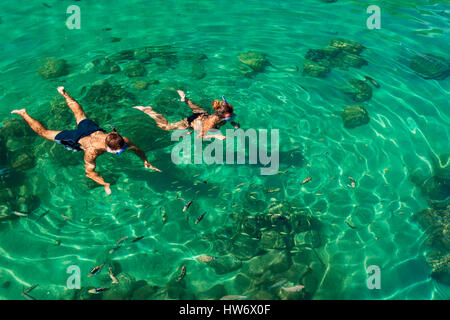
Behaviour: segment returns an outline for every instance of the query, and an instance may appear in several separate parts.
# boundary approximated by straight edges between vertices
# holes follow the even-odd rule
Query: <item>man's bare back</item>
[[[31,117],[25,109],[18,109],[11,112],[20,115],[38,135],[46,139],[62,144],[67,148],[74,151],[84,151],[84,156],[86,176],[104,187],[107,194],[111,194],[110,184],[104,181],[100,174],[95,171],[97,157],[106,152],[117,154],[119,155],[126,150],[133,151],[144,163],[144,168],[155,170],[161,172],[160,170],[152,166],[148,161],[144,152],[135,145],[127,138],[120,136],[116,131],[107,133],[91,120],[87,118],[81,106],[71,97],[67,93],[63,87],[59,87],[57,90],[66,100],[66,102],[74,114],[78,128],[75,130],[67,130],[59,131],[46,129],[41,123]]]

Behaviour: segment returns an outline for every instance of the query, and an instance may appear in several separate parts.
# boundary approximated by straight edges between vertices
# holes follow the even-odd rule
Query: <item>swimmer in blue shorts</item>
[[[119,155],[126,150],[132,150],[144,163],[145,168],[162,172],[150,164],[147,159],[145,153],[132,143],[129,139],[118,134],[116,130],[108,134],[93,121],[87,118],[80,104],[67,94],[64,87],[60,87],[56,90],[65,98],[67,104],[74,114],[77,125],[77,130],[68,130],[58,131],[46,129],[41,123],[34,119],[27,113],[26,109],[18,109],[11,112],[22,116],[34,132],[35,131],[41,137],[61,144],[66,148],[73,151],[84,151],[84,156],[86,176],[104,187],[107,194],[111,194],[110,184],[104,181],[102,177],[95,171],[96,165],[96,158],[105,152],[107,152]]]

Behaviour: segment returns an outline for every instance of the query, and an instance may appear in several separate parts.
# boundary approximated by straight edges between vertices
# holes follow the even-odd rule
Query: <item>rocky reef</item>
[[[450,75],[450,62],[445,59],[445,58],[431,54],[418,54],[412,58],[409,65],[412,70],[421,77],[425,79],[431,79],[442,80],[446,78]]]
[[[92,71],[101,74],[111,74],[119,72],[121,70],[120,66],[110,59],[108,58],[98,58],[91,62],[88,66],[89,69],[92,69]]]
[[[69,74],[68,66],[66,61],[63,59],[59,59],[51,57],[45,59],[40,63],[41,65],[37,71],[44,79],[58,78],[59,77]]]
[[[349,106],[345,107],[341,114],[345,128],[353,128],[369,123],[370,118],[366,109],[358,105],[351,105],[353,106]]]
[[[342,87],[341,90],[344,94],[348,95],[350,98],[356,102],[361,102],[369,100],[372,96],[372,89],[370,85],[366,82],[362,80],[354,79],[350,79],[347,84]]]
[[[303,69],[303,74],[314,77],[325,77],[330,72],[332,68],[339,68],[345,70],[351,67],[356,68],[360,68],[368,63],[367,61],[360,57],[360,55],[364,48],[361,44],[350,40],[340,39],[334,39],[330,41],[329,45],[322,49],[312,49],[308,50],[305,56],[306,61],[304,62]]]
[[[253,72],[262,72],[264,69],[269,63],[266,54],[260,52],[254,51],[247,51],[247,52],[239,54],[237,57],[240,62],[244,65],[250,69],[246,71]]]
[[[425,242],[427,248],[426,257],[426,261],[432,269],[431,273],[431,277],[440,282],[450,285],[450,206],[450,202],[448,199],[444,201],[430,201],[430,207],[419,212],[414,215],[414,219],[419,223],[427,235]]]
[[[105,80],[94,83],[88,90],[83,100],[89,103],[95,103],[101,105],[106,105],[112,103],[124,102],[125,103],[130,102],[134,102],[135,98],[134,94],[130,93],[119,85],[110,83],[108,80]]]

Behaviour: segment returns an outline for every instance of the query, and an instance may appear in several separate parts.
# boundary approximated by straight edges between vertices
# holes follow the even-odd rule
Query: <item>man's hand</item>
[[[108,195],[112,194],[111,193],[110,184],[106,184],[104,187],[105,191],[107,194]]]
[[[149,163],[146,161],[144,163],[145,168],[154,170],[159,172],[163,172],[157,168],[153,166]]]

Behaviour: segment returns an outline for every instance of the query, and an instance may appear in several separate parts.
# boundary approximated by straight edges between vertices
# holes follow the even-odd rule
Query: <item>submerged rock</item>
[[[104,104],[113,103],[117,102],[123,99],[128,99],[133,101],[135,100],[135,96],[124,89],[119,85],[111,85],[108,81],[104,80],[97,83],[91,86],[84,98],[87,102],[92,103]]]
[[[332,39],[329,45],[331,47],[338,48],[346,52],[354,54],[359,54],[363,51],[365,47],[362,45],[354,41],[343,39]]]
[[[241,267],[242,262],[234,257],[230,255],[224,255],[226,256],[217,257],[217,259],[211,262],[210,263],[209,265],[214,269],[216,273],[220,275],[228,273],[233,271],[236,270]]]
[[[120,67],[113,61],[107,58],[101,58],[94,60],[92,63],[93,67],[92,70],[97,73],[102,74],[111,74],[116,73],[120,71]]]
[[[138,63],[132,63],[125,68],[124,72],[126,76],[131,77],[136,77],[143,76],[146,72],[146,70],[144,66]]]
[[[303,65],[303,75],[307,75],[309,76],[323,78],[330,72],[330,68],[327,66],[322,65],[314,62],[309,61],[305,61]]]
[[[292,262],[290,256],[284,251],[275,250],[271,250],[267,252],[268,253],[253,258],[247,262],[242,269],[244,273],[248,274],[250,278],[256,277],[260,277],[264,272],[268,271],[272,273],[278,273],[283,272],[289,269]]]
[[[264,67],[268,64],[268,61],[265,54],[260,52],[252,51],[248,51],[237,56],[240,62],[246,65],[252,69],[253,71],[258,72],[263,71]]]
[[[44,79],[48,79],[55,78],[66,75],[70,72],[68,70],[68,66],[66,62],[66,61],[67,60],[50,57],[45,59],[41,66],[38,70],[38,72]]]
[[[450,196],[450,177],[442,175],[435,175],[425,180],[421,187],[422,191],[426,194],[433,200],[443,200]]]
[[[342,119],[343,119],[345,129],[346,128],[354,128],[368,123],[370,119],[368,113],[365,108],[362,107],[358,105],[351,105],[353,106],[349,106],[345,107],[341,114]]]
[[[362,102],[368,100],[372,97],[372,90],[371,86],[364,81],[356,79],[350,79],[348,82],[348,86],[344,87],[342,90],[345,94],[351,97],[354,101],[358,102]]]
[[[442,80],[450,75],[450,64],[445,58],[431,54],[418,54],[411,59],[409,67],[420,76],[426,79],[431,79]]]
[[[278,232],[272,230],[272,231],[263,232],[261,238],[260,244],[262,249],[268,250],[269,249],[284,249],[288,247],[289,245],[289,239],[287,235],[283,235]]]
[[[446,285],[450,285],[450,254],[444,254],[442,255],[438,253],[432,253],[427,258],[427,262],[432,268],[431,277],[437,281]]]
[[[132,297],[133,300],[147,300],[152,298],[152,296],[156,294],[159,289],[159,287],[157,286],[149,285],[147,284],[135,290]]]
[[[130,298],[134,287],[135,279],[134,277],[130,275],[125,273],[121,273],[116,277],[119,283],[111,285],[110,289],[103,293],[103,300],[122,300]]]
[[[113,61],[117,61],[130,60],[134,59],[134,51],[132,50],[122,50],[122,51],[115,53],[109,56],[108,58]]]
[[[10,160],[10,164],[13,169],[17,171],[24,171],[33,168],[35,165],[35,158],[33,154],[27,149],[23,148],[20,152],[18,151],[9,156]]]
[[[315,77],[325,77],[331,68],[340,68],[345,70],[351,67],[359,68],[367,64],[367,61],[359,56],[364,48],[363,46],[353,41],[341,39],[333,39],[329,45],[322,49],[309,49],[304,57],[308,60],[304,63],[303,70],[303,74]]]
[[[196,297],[197,299],[204,300],[209,299],[218,300],[223,297],[227,295],[226,287],[221,283],[219,283],[208,289],[199,293]]]
[[[240,260],[246,260],[250,259],[258,254],[261,250],[259,246],[259,241],[250,237],[251,236],[243,234],[239,234],[232,238],[232,244],[231,248],[230,253]]]
[[[137,90],[145,90],[151,85],[159,84],[159,81],[157,80],[137,80],[133,83],[133,87]]]

